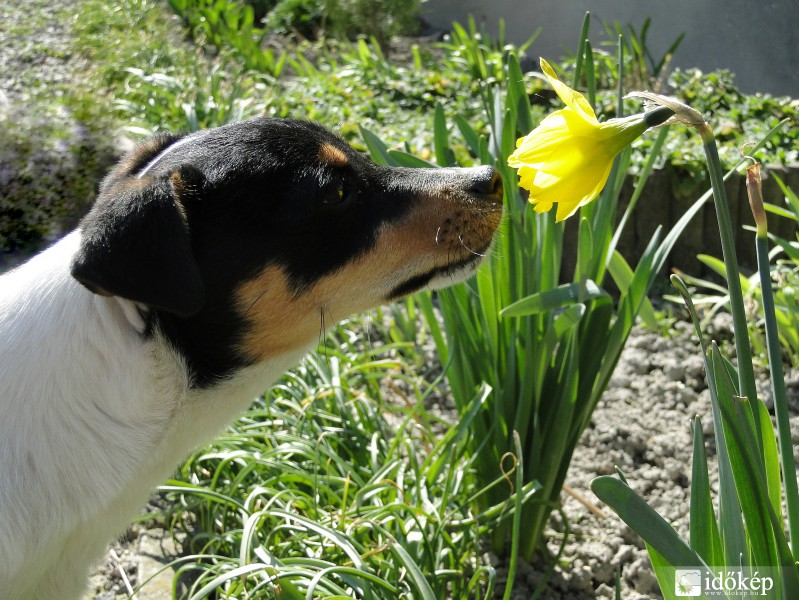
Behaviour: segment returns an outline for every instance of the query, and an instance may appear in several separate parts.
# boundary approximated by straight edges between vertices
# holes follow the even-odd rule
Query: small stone
[[[682,381],[685,377],[685,367],[681,364],[677,362],[669,362],[663,369],[664,374],[669,381]]]
[[[633,564],[639,566],[636,571],[635,590],[643,594],[657,593],[659,590],[659,585],[650,565],[648,558],[640,558]]]
[[[685,476],[682,466],[677,461],[671,460],[666,463],[666,471],[668,475],[669,479],[676,482]]]
[[[621,546],[611,560],[614,566],[619,565],[623,565],[627,563],[633,559],[635,550],[634,546],[625,544]]]
[[[590,590],[593,578],[593,574],[590,568],[586,564],[572,569],[570,576],[572,588]]]
[[[615,589],[606,584],[602,583],[596,588],[595,593],[595,598],[599,600],[599,599],[603,599],[613,600],[615,597]]]
[[[489,551],[483,555],[484,562],[495,568],[499,566],[502,562],[498,556],[493,551]]]

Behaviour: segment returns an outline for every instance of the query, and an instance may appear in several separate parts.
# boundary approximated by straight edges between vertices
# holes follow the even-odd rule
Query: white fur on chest
[[[191,391],[183,362],[157,335],[146,339],[135,328],[140,325],[134,307],[126,301],[94,295],[71,278],[68,266],[80,239],[76,231],[25,265],[0,278],[0,587],[6,599],[67,598],[80,593],[88,566],[112,536],[120,532],[159,482],[166,478],[189,452],[215,435],[300,356],[301,352],[242,372],[230,381],[210,390]]]

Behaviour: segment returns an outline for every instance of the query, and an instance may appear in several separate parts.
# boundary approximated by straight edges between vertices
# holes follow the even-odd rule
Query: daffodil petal
[[[579,205],[582,200],[593,192],[597,184],[597,179],[590,180],[576,177],[567,177],[554,180],[547,180],[539,177],[538,180],[547,185],[533,185],[530,190],[530,197],[540,201],[563,204]]]
[[[581,176],[586,164],[593,164],[602,163],[612,160],[614,156],[606,154],[606,148],[597,144],[591,139],[581,140],[577,138],[569,145],[550,145],[528,152],[519,163],[532,168],[554,173],[573,173],[577,176]]]
[[[533,178],[528,175],[527,181],[533,184],[529,186],[522,186],[530,191],[530,202],[536,204],[558,204],[557,221],[563,220],[572,214],[580,207],[590,202],[601,192],[607,181],[613,162],[590,165],[583,174],[572,174],[566,177],[561,177],[535,170]]]
[[[520,180],[519,185],[523,188],[529,190],[534,186],[534,182],[537,171],[529,167],[523,166],[519,168],[519,174]]]
[[[576,153],[581,155],[608,158],[613,157],[608,152],[610,146],[596,139],[596,128],[591,129],[573,128],[569,126],[573,121],[578,120],[571,116],[558,121],[551,121],[549,126],[542,124],[527,136],[519,141],[517,148],[508,158],[508,165],[517,168],[525,164],[535,166],[550,162],[565,163],[572,162],[576,159],[569,158]],[[554,171],[561,167],[553,167],[547,170]]]
[[[551,188],[561,182],[562,178],[552,174],[541,171],[537,171],[533,183],[533,188],[536,190],[546,190]]]
[[[598,123],[596,115],[590,104],[584,96],[560,81],[549,63],[540,57],[540,64],[543,72],[555,92],[566,105],[577,113],[585,120],[594,124]]]
[[[537,212],[545,212],[557,204],[556,220],[561,221],[595,198],[606,184],[615,155],[650,127],[645,114],[599,123],[593,110],[585,98],[558,80],[552,67],[542,58],[541,63],[543,72],[566,107],[549,115],[528,135],[517,140],[515,151],[508,157],[508,164],[518,170],[519,185],[529,191],[529,200]]]

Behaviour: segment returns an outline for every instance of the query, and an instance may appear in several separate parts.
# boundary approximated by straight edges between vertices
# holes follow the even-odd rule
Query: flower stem
[[[778,434],[779,451],[786,502],[789,537],[794,560],[799,560],[799,495],[789,418],[780,343],[779,342],[770,270],[767,231],[759,226],[756,241],[757,256],[765,324],[768,357]]]
[[[738,361],[739,393],[749,399],[756,426],[756,430],[760,436],[759,412],[754,406],[757,396],[752,358],[747,331],[747,322],[739,273],[728,201],[723,181],[721,166],[714,135],[710,126],[705,123],[697,127],[701,137],[707,159],[719,227],[723,255],[726,271],[733,323],[736,349]]]

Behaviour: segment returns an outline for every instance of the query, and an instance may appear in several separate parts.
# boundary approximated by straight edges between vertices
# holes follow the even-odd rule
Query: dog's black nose
[[[501,177],[497,171],[491,166],[485,166],[473,169],[474,173],[467,189],[469,193],[479,196],[484,196],[491,200],[498,201],[502,200],[503,186]]]

